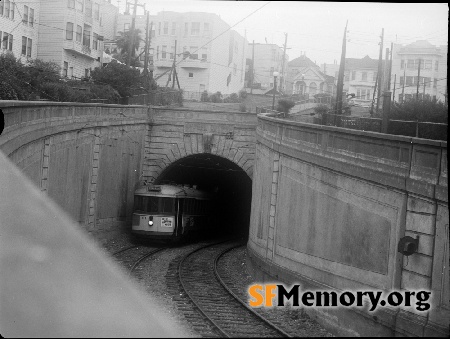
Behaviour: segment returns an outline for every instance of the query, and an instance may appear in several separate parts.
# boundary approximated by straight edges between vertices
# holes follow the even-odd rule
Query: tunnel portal
[[[215,207],[216,213],[216,225],[213,225],[214,230],[212,230],[214,234],[234,234],[238,236],[248,237],[252,192],[252,181],[246,172],[237,165],[231,161],[222,157],[210,154],[197,154],[190,155],[176,161],[167,167],[155,181],[154,184],[177,184],[193,186],[196,185],[198,189],[216,192],[217,195]]]

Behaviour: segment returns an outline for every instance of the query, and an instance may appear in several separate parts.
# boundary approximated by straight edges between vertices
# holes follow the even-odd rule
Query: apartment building
[[[41,0],[39,22],[39,40],[37,57],[45,61],[53,61],[60,65],[62,70],[62,75],[71,78],[79,79],[90,76],[90,71],[96,67],[101,66],[103,54],[103,39],[113,39],[115,35],[116,23],[119,8],[111,4],[111,0]]]
[[[182,13],[165,11],[149,18],[152,25],[150,52],[150,62],[154,68],[154,78],[161,87],[173,83],[173,78],[169,78],[174,59],[176,58],[176,68],[180,86],[185,92],[185,98],[199,98],[199,94],[206,90],[210,93],[219,91],[223,94],[237,93],[244,87],[245,57],[248,48],[248,44],[244,37],[233,30],[229,30],[230,26],[217,15],[212,13],[196,12]],[[125,31],[131,28],[131,22],[132,16],[129,14],[119,15],[117,31]],[[146,21],[146,16],[137,15],[134,28],[141,30],[141,37],[145,39]],[[145,45],[142,40],[139,53],[143,62],[144,55],[143,50]]]
[[[394,85],[394,80],[396,77],[396,86],[394,101],[401,102],[410,99],[416,96],[417,92],[417,85],[419,85],[418,95],[420,99],[424,97],[444,101],[447,89],[447,61],[448,45],[440,46],[435,46],[425,40],[420,40],[413,43],[406,45],[395,44],[393,49],[394,51],[393,56],[391,78],[391,91],[393,91]],[[420,79],[418,78],[419,65],[420,63]]]
[[[37,55],[39,20],[40,6],[41,0],[27,0],[27,2],[7,0],[0,0],[0,53],[11,52],[25,63],[29,58],[34,59]]]
[[[292,60],[288,64],[286,75],[286,93],[291,94],[304,96],[306,98],[312,99],[316,94],[323,93],[331,95],[335,94],[334,77],[325,74],[321,71],[319,66],[309,59],[305,54]]]
[[[285,60],[285,76],[282,80],[282,73],[284,49],[275,44],[250,43],[249,46],[246,57],[251,62],[254,58],[253,73],[253,93],[264,93],[273,88],[274,86],[274,78],[273,73],[278,71],[279,75],[277,78],[278,87],[280,84],[280,80],[283,81],[282,88],[286,88],[286,70],[289,58],[286,53]]]

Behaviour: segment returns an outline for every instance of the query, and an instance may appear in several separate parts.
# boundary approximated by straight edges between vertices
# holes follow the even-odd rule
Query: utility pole
[[[395,96],[396,82],[396,73],[394,76],[394,80],[393,95],[393,102],[395,102]]]
[[[177,80],[178,88],[179,90],[180,88],[180,87],[177,75],[176,68],[176,62],[177,44],[177,40],[175,40],[175,45],[174,50],[175,48],[174,54],[173,69],[173,75],[172,88],[174,88],[175,83],[175,79]]]
[[[146,29],[145,48],[145,52],[144,71],[144,75],[147,79],[148,71],[148,67],[149,49],[148,51],[149,45],[149,12],[147,12]]]
[[[342,114],[343,88],[344,77],[345,67],[346,43],[346,37],[348,21],[347,19],[344,34],[342,47],[341,60],[339,71],[337,87],[337,92],[335,109],[335,113],[333,116],[333,124],[336,125],[336,114]]]
[[[391,76],[392,70],[393,54],[393,43],[391,42],[390,59],[389,69],[388,76],[388,84],[387,89],[390,90],[391,86]]]
[[[382,62],[383,40],[384,40],[384,28],[382,28],[382,32],[380,44],[379,60],[378,69],[378,84],[379,84],[378,88],[378,92],[376,106],[376,113],[378,112],[379,108],[379,103],[382,91],[383,76],[382,71],[383,73]]]
[[[132,53],[134,50],[134,39],[135,31],[134,33],[135,27],[135,22],[137,7],[137,0],[134,0],[134,4],[133,13],[131,31],[130,29],[131,36],[131,40],[129,44],[128,49],[127,66],[130,66],[131,62],[131,57]]]
[[[370,114],[372,117],[373,113],[373,108],[375,100],[376,90],[377,92],[378,78],[378,74],[377,76],[374,89],[373,94],[372,102],[371,105]]]
[[[425,78],[423,78],[424,82],[423,80],[423,95],[422,99],[425,100]]]
[[[250,76],[251,80],[250,87],[250,93],[252,94],[254,78],[254,52],[255,42],[253,39],[252,48],[252,58],[251,71]]]
[[[406,79],[406,65],[404,65],[404,73],[403,80],[402,95],[402,103],[405,102],[404,92]]]
[[[421,59],[419,59],[418,72],[417,87],[416,96],[416,100],[418,100],[419,91],[420,79],[420,73]]]
[[[282,65],[282,71],[280,79],[280,91],[281,93],[284,89],[284,85],[285,77],[284,78],[285,70],[285,62],[286,54],[287,42],[287,38],[288,34],[286,32],[285,35],[285,39],[283,56]]]

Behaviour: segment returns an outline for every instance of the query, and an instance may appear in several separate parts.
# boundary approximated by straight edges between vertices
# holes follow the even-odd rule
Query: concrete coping
[[[295,126],[298,127],[303,127],[315,129],[331,131],[340,133],[347,134],[362,136],[379,139],[394,141],[398,141],[408,143],[420,144],[439,147],[447,148],[447,141],[426,139],[399,135],[387,134],[377,132],[369,131],[364,131],[334,126],[328,126],[315,124],[311,123],[288,120],[273,117],[265,113],[260,113],[256,116],[260,119],[278,123],[278,124]]]
[[[64,106],[87,107],[99,107],[122,108],[147,108],[150,106],[140,105],[123,105],[115,104],[93,103],[67,102],[42,101],[28,101],[6,100],[0,100],[0,107],[27,107],[58,106]]]

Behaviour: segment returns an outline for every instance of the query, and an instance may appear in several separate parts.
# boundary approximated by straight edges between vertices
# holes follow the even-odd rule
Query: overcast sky
[[[436,45],[448,45],[448,3],[407,3],[341,2],[271,1],[175,1],[137,0],[141,4],[147,3],[146,8],[152,16],[163,10],[181,12],[209,12],[217,14],[231,26],[248,17],[233,28],[250,42],[263,43],[268,42],[283,46],[286,32],[288,36],[287,44],[289,59],[293,59],[305,52],[307,57],[318,64],[331,63],[335,60],[339,62],[341,53],[343,36],[346,20],[348,20],[347,47],[347,57],[361,58],[368,54],[371,58],[378,58],[380,36],[383,27],[385,36],[384,49],[392,42],[407,44],[423,38]],[[127,0],[120,0],[119,8],[122,13]],[[113,4],[118,4],[118,0],[112,0]],[[140,8],[137,14],[143,14]]]

